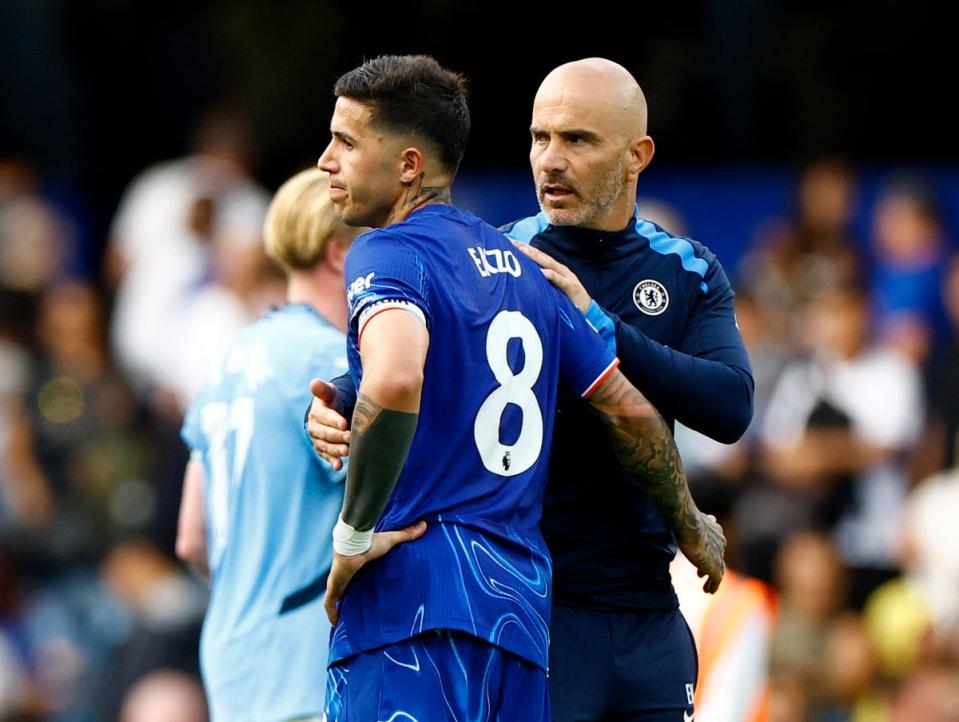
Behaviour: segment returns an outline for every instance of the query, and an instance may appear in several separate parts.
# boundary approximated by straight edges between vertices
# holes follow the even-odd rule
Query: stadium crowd
[[[959,263],[935,189],[916,177],[893,179],[870,210],[870,237],[858,238],[852,228],[859,198],[856,171],[836,160],[811,163],[797,180],[794,207],[781,219],[756,218],[756,234],[734,265],[721,257],[737,291],[737,314],[756,378],[756,414],[744,440],[726,447],[680,427],[675,434],[701,507],[721,518],[729,540],[725,593],[707,600],[679,563],[675,573],[682,604],[699,643],[701,668],[699,709],[701,719],[785,722],[895,722],[959,720],[959,395]],[[186,453],[178,434],[184,410],[233,332],[283,299],[283,279],[261,251],[261,227],[269,196],[247,169],[242,133],[226,119],[214,118],[200,132],[192,155],[147,169],[133,180],[117,208],[101,270],[84,274],[75,218],[44,195],[39,171],[19,159],[0,159],[0,720],[12,722],[200,721],[207,719],[198,678],[197,640],[206,600],[206,588],[176,561],[172,550]],[[683,209],[641,199],[640,214],[684,234]]]

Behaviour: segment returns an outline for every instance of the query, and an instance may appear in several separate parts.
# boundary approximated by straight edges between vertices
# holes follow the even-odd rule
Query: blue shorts
[[[423,633],[411,639],[356,655],[331,665],[327,678],[327,722],[438,722],[442,720],[481,722],[550,722],[549,699],[546,674],[541,668],[496,646],[459,632],[439,630]]]
[[[698,671],[697,653],[691,633],[679,609],[626,612],[589,610],[555,605],[552,610],[549,679],[554,722],[680,722],[693,717],[693,693]]]

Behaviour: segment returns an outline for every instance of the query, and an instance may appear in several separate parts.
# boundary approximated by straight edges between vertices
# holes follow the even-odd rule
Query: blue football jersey
[[[361,569],[348,588],[332,638],[331,662],[433,629],[459,629],[546,668],[551,574],[549,555],[538,529],[560,379],[585,397],[615,368],[616,358],[570,302],[547,282],[539,268],[516,250],[502,234],[473,215],[445,205],[429,205],[414,212],[406,221],[367,233],[355,240],[347,259],[346,274],[351,323],[348,335],[350,370],[358,387],[363,377],[358,346],[365,324],[379,311],[402,306],[422,318],[430,335],[418,425],[405,466],[376,529],[393,530],[425,518],[429,526],[425,535]]]
[[[330,628],[321,602],[332,557],[331,533],[342,504],[343,477],[317,458],[302,428],[304,410],[310,402],[309,380],[341,374],[347,367],[344,336],[307,305],[291,303],[249,326],[237,337],[190,408],[181,435],[204,466],[204,499],[212,590],[201,638],[201,665],[213,720],[283,720],[322,713]]]

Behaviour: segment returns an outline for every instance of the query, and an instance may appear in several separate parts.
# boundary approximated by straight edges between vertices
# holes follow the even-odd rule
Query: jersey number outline
[[[202,431],[208,442],[207,458],[211,477],[209,504],[211,533],[215,559],[219,558],[228,543],[230,530],[229,515],[230,492],[238,485],[242,477],[254,430],[255,410],[253,397],[245,396],[230,401],[212,401],[203,405],[200,412],[200,423]],[[229,450],[232,433],[232,456]]]
[[[479,408],[474,423],[474,439],[481,459],[486,469],[495,474],[508,477],[519,475],[531,468],[539,457],[543,446],[544,427],[542,411],[533,390],[541,372],[543,363],[543,345],[535,326],[519,311],[501,311],[494,318],[487,331],[486,354],[491,371],[499,385],[488,395]],[[500,423],[507,404],[514,404],[522,410],[522,422],[518,437],[511,446],[500,442]],[[508,362],[507,353],[509,341],[515,338],[522,342],[525,360],[522,370],[514,374]]]

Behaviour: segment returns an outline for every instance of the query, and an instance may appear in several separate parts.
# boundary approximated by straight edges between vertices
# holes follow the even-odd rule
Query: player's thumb
[[[422,520],[403,529],[393,532],[394,535],[393,540],[396,544],[405,543],[417,539],[423,535],[427,528],[426,522]]]
[[[328,383],[320,379],[313,379],[310,383],[310,388],[312,395],[325,403],[330,406],[332,404],[336,394],[335,387]]]

